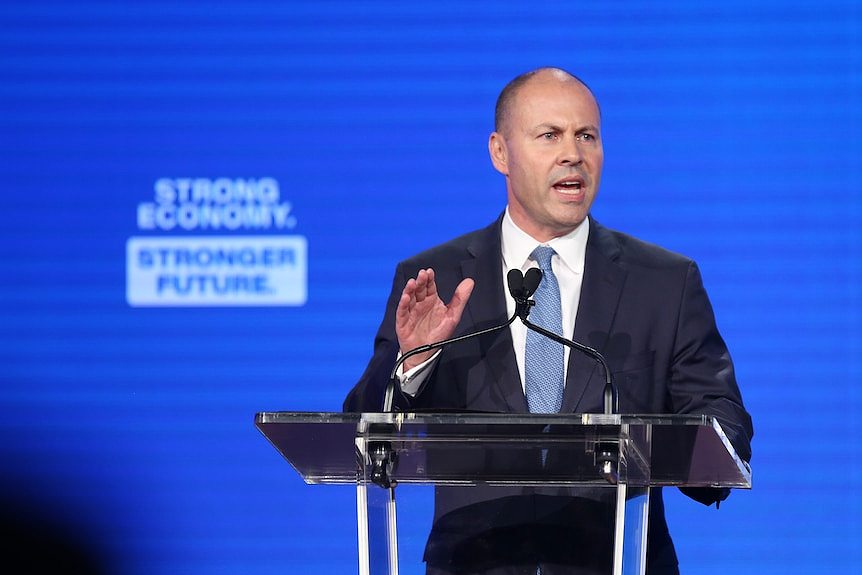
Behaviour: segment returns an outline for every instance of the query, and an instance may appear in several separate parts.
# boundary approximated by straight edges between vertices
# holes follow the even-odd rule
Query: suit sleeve
[[[396,269],[391,292],[388,299],[384,316],[374,340],[373,355],[359,381],[348,394],[343,404],[343,412],[382,412],[385,391],[399,351],[399,346],[395,332],[395,314],[406,280],[403,264],[399,264]],[[396,386],[394,399],[396,408],[405,409],[409,404],[409,399],[401,391],[400,386]]]
[[[669,386],[674,412],[686,414],[704,414],[716,417],[740,457],[750,462],[751,454],[750,442],[753,435],[752,419],[744,407],[729,351],[717,328],[713,310],[704,287],[700,273],[695,263],[691,262],[688,268],[680,305],[674,350],[669,377]]]

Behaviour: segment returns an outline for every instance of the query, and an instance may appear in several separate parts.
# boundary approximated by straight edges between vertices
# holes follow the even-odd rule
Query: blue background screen
[[[336,411],[365,366],[399,259],[492,221],[504,208],[506,187],[486,154],[496,96],[508,79],[545,64],[566,68],[588,82],[602,104],[605,169],[593,215],[604,224],[687,255],[698,261],[754,423],[753,490],[737,492],[716,512],[666,489],[669,524],[686,574],[855,572],[862,563],[860,402],[862,217],[860,193],[860,14],[856,2],[545,2],[258,2],[6,2],[0,10],[0,457],[0,518],[13,529],[62,541],[92,557],[107,573],[140,574],[292,572],[352,573],[357,566],[354,490],[306,485],[252,425],[259,411]],[[213,270],[211,261],[161,263],[184,278],[155,283],[152,257],[158,246],[229,245],[233,240],[250,249],[278,249],[291,265],[248,264],[247,300],[221,285],[181,275]],[[241,214],[234,203],[252,193],[267,210]],[[231,292],[220,304],[195,293]]]

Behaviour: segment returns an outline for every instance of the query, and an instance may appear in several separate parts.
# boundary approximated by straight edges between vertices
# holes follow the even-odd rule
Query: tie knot
[[[556,252],[552,247],[539,245],[531,254],[537,262],[541,270],[546,271],[551,271],[551,259]]]

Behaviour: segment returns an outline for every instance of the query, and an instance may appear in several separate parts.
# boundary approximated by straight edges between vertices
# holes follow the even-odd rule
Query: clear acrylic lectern
[[[614,501],[609,525],[613,575],[644,574],[650,488],[661,486],[736,488],[751,488],[751,475],[748,466],[738,457],[717,421],[710,416],[565,414],[413,413],[345,413],[261,412],[255,418],[256,426],[308,484],[355,484],[357,492],[359,575],[398,574],[398,538],[395,501],[397,484],[423,484],[474,489],[499,487],[506,490],[565,489],[608,490]]]

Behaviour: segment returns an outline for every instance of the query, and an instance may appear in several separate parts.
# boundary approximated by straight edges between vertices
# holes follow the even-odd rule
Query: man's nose
[[[576,134],[570,138],[565,138],[563,144],[559,158],[559,163],[563,165],[578,165],[583,161],[583,157],[581,147],[581,143]]]

